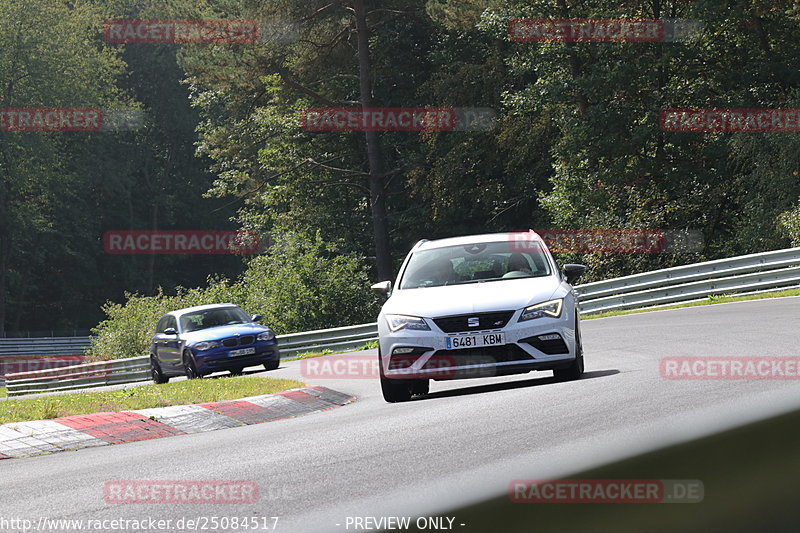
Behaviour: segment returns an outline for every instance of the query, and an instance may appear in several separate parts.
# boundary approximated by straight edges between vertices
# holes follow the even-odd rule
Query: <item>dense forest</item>
[[[91,131],[18,131],[0,126],[0,332],[87,329],[122,313],[122,303],[165,311],[170,305],[232,300],[266,316],[280,333],[373,320],[376,310],[368,283],[392,277],[409,248],[419,239],[530,228],[658,229],[701,233],[702,248],[658,253],[563,253],[558,259],[588,264],[588,280],[800,244],[800,131],[667,131],[660,123],[661,110],[683,108],[800,109],[800,4],[793,0],[224,0],[143,2],[136,0],[3,0],[0,4],[0,108],[72,107],[139,110],[140,127]],[[356,107],[492,109],[492,123],[472,131],[313,131],[300,123],[306,108]],[[508,29],[514,19],[569,19],[573,18],[680,20],[694,23],[694,33],[656,41],[572,42],[515,39]],[[229,230],[257,231],[263,244],[258,255],[108,254],[102,236],[110,230]],[[255,42],[117,43],[108,38],[109,19],[254,20],[262,30]]]

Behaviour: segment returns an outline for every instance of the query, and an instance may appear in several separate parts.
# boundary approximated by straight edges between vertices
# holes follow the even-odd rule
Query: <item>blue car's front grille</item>
[[[221,340],[224,347],[232,347],[253,344],[255,340],[255,336],[251,335],[246,335],[239,337],[232,337]]]

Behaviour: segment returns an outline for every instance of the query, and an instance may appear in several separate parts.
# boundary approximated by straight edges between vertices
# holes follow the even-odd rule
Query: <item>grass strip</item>
[[[10,398],[0,403],[0,424],[25,421],[49,419],[66,416],[104,412],[113,412],[178,405],[183,405],[234,399],[269,394],[295,388],[302,387],[306,384],[293,380],[277,379],[247,376],[243,377],[224,376],[219,378],[188,380],[160,385],[153,384],[108,391],[86,392],[30,398]]]

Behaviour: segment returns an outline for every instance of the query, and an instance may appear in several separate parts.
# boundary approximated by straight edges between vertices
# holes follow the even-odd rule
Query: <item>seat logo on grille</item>
[[[468,327],[479,327],[480,323],[480,321],[479,317],[469,317],[467,321],[468,325]]]

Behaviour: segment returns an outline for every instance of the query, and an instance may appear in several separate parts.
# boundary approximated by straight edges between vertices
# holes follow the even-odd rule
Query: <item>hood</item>
[[[247,323],[245,324],[238,324],[219,326],[181,334],[181,338],[191,343],[203,341],[218,340],[239,335],[257,335],[267,330],[266,326],[254,323]]]
[[[444,316],[506,310],[515,310],[552,299],[561,285],[560,279],[553,275],[545,277],[531,278],[523,278],[457,285],[399,290],[394,291],[381,310],[385,314],[404,314],[431,318]]]

